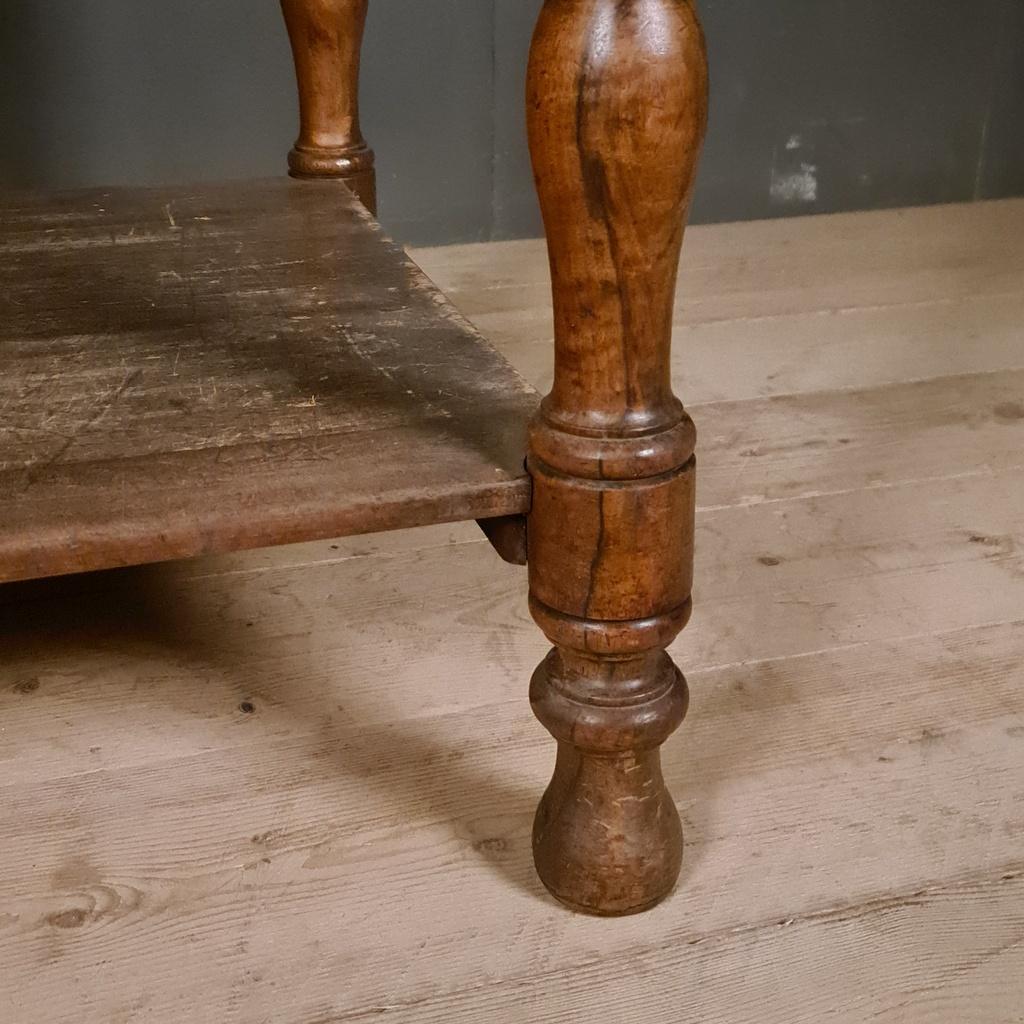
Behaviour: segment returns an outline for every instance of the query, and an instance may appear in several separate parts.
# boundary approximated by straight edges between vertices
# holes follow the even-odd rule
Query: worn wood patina
[[[283,179],[176,190],[101,191],[7,200],[0,209],[0,322],[2,442],[0,449],[0,579],[51,575],[331,536],[524,512],[531,488],[522,465],[525,421],[536,404],[533,392],[452,308],[397,246],[387,240],[346,188],[332,182],[296,182]]]
[[[373,157],[359,124],[358,73],[367,0],[282,0],[298,77],[302,129],[289,160],[293,178],[186,188],[11,196],[0,208],[0,582],[475,518],[506,561],[529,564],[530,610],[555,647],[535,674],[530,694],[536,714],[559,742],[555,775],[538,811],[533,846],[541,878],[556,897],[575,909],[604,915],[639,912],[668,895],[678,876],[682,851],[679,815],[662,779],[659,748],[686,715],[687,684],[664,650],[689,619],[693,561],[695,430],[670,382],[671,325],[678,259],[707,114],[707,72],[702,29],[688,0],[545,0],[533,45],[527,90],[530,142],[548,238],[555,310],[554,387],[543,403],[376,225]]]
[[[707,72],[703,35],[691,4],[674,0],[547,0],[534,41],[529,76],[530,141],[550,251],[555,321],[555,384],[532,425],[529,463],[535,484],[529,527],[531,611],[555,647],[534,676],[531,696],[537,715],[560,743],[555,773],[537,816],[533,843],[541,878],[558,898],[579,909],[607,914],[637,912],[661,900],[676,883],[683,851],[679,815],[662,779],[659,748],[684,718],[688,701],[686,681],[664,651],[690,618],[694,530],[695,427],[672,391],[670,368],[672,311],[684,226],[707,118]]]

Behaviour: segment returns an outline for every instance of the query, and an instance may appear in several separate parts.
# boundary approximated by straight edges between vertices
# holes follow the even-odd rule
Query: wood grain
[[[575,976],[587,962],[663,950],[661,968],[686,986],[671,964],[692,943],[734,941],[733,929],[760,922],[769,938],[780,920],[920,886],[964,872],[1002,872],[1010,848],[978,825],[1011,823],[1019,784],[1021,624],[886,641],[921,612],[890,587],[867,631],[844,650],[690,674],[698,700],[688,744],[668,747],[665,772],[671,784],[687,783],[686,817],[693,856],[685,896],[644,927],[613,932],[559,926],[556,911],[544,912],[530,888],[529,829],[534,787],[548,758],[540,734],[527,727],[504,675],[531,657],[528,643],[510,660],[495,649],[472,610],[494,557],[484,545],[466,545],[448,571],[461,585],[464,604],[448,604],[459,620],[458,675],[451,677],[452,651],[438,641],[412,669],[397,650],[386,663],[392,688],[385,702],[373,685],[387,613],[410,618],[426,594],[400,585],[401,562],[374,583],[379,567],[367,567],[350,584],[323,568],[319,583],[373,603],[365,618],[339,636],[331,604],[303,591],[300,573],[285,591],[257,573],[220,619],[208,614],[229,596],[205,582],[178,600],[155,601],[118,644],[116,615],[81,635],[96,651],[92,684],[48,672],[35,692],[4,692],[9,704],[54,701],[42,729],[102,747],[76,781],[32,781],[5,787],[0,849],[10,851],[0,898],[14,928],[4,961],[20,972],[45,950],[51,931],[74,936],[51,971],[81,970],[126,942],[135,942],[135,971],[155,992],[174,993],[176,980],[160,964],[200,943],[204,990],[218,991],[255,956],[279,987],[289,973],[309,987],[299,1005],[279,1010],[304,1021],[321,998],[341,1013],[407,996],[412,1020],[421,1001],[456,990],[471,998],[481,970],[507,980],[529,976],[544,959]],[[92,720],[96,701],[112,715],[133,715],[134,736]],[[492,707],[457,703],[471,676],[492,680],[477,697],[499,701]],[[395,722],[394,708],[424,692],[433,694],[424,714]],[[282,963],[269,945],[297,929],[304,937]],[[258,950],[233,959],[220,943],[234,933]],[[472,936],[512,933],[520,939],[499,950]],[[9,720],[8,731],[30,743],[41,727]],[[246,1000],[274,999],[272,988],[251,981]],[[278,610],[247,631],[244,618],[261,606]],[[109,675],[111,640],[127,657],[122,670]],[[436,620],[419,612],[415,644],[431,633]],[[486,597],[488,623],[502,623],[506,609]],[[367,954],[382,962],[371,979],[356,964]],[[965,707],[957,681],[970,678],[977,694]],[[116,810],[126,806],[145,807],[145,826]],[[96,769],[124,743],[122,766]],[[61,931],[48,919],[63,915],[81,926]],[[281,643],[295,653],[263,664]],[[131,938],[155,926],[153,945]],[[1020,596],[1007,593],[1003,608],[1019,607]],[[179,743],[200,743],[187,758]],[[183,664],[173,650],[194,652]]]
[[[554,318],[554,371],[552,387],[531,423],[527,465],[534,482],[527,537],[531,614],[554,646],[531,680],[533,711],[559,744],[554,775],[537,812],[533,847],[540,876],[553,895],[577,910],[608,915],[644,911],[669,894],[681,870],[682,836],[678,815],[663,780],[658,749],[683,721],[688,701],[686,681],[664,650],[686,624],[691,610],[695,492],[694,427],[672,388],[670,369],[671,316],[683,235],[707,122],[708,74],[704,36],[692,4],[673,0],[547,0],[541,11],[531,50],[527,88],[528,135],[549,252]]]
[[[705,403],[901,383],[917,379],[1024,368],[1019,326],[1024,317],[1024,254],[1018,240],[1024,232],[1024,199],[977,204],[810,218],[806,225],[783,220],[689,228],[674,318],[672,367],[675,383],[691,409]],[[534,240],[494,246],[474,245],[414,253],[443,290],[542,393],[551,387],[552,304],[544,267],[544,242]]]
[[[695,409],[704,443],[698,517],[698,613],[671,653],[686,663],[694,699],[683,741],[665,745],[664,776],[677,795],[690,850],[678,895],[646,916],[605,922],[570,916],[545,898],[531,870],[530,833],[536,792],[551,769],[548,735],[522,713],[522,683],[546,646],[530,621],[519,583],[469,524],[336,540],[91,576],[0,587],[0,1016],[22,1024],[91,1024],[194,1021],[199,1024],[578,1020],[774,1024],[874,1020],[895,1024],[1019,1024],[1021,984],[1024,691],[1024,498],[1020,470],[1024,420],[1006,415],[1020,394],[1020,373],[992,372],[983,303],[977,304],[978,343],[961,345],[958,377],[943,375],[957,336],[921,304],[890,309],[912,337],[936,329],[931,364],[922,341],[906,370],[916,380],[877,387],[848,361],[823,361],[811,391],[800,363],[778,357],[784,331],[759,339],[764,360],[780,362],[775,396],[748,400],[745,393]],[[809,352],[822,337],[813,316],[788,319],[789,344]],[[505,259],[502,245],[478,248],[482,276]],[[790,223],[798,257],[800,228],[814,245],[823,228],[814,220]],[[899,224],[871,214],[880,247]],[[727,392],[734,356],[723,349],[717,379]],[[1009,307],[989,304],[994,332],[1003,330]]]
[[[371,213],[377,213],[375,156],[363,136],[360,125],[359,82],[362,44],[369,0],[280,0],[294,56],[299,95],[301,127],[299,137],[289,156],[289,167],[293,176],[301,178],[335,178],[344,181]]]
[[[536,400],[521,379],[455,312],[346,191],[334,183],[281,180],[167,191],[69,193],[53,199],[29,195],[4,201],[0,247],[0,344],[6,369],[0,384],[3,442],[0,455],[0,580],[39,576],[443,521],[522,513],[529,506],[529,482],[522,465],[526,424]]]
[[[967,297],[1017,294],[1024,275],[1024,254],[1018,241],[1024,231],[1024,198],[973,203],[688,227],[676,307],[678,325],[942,302],[951,305]],[[469,244],[417,250],[417,258],[427,265],[440,286],[475,321],[491,313],[513,312],[521,316],[551,300],[544,240],[530,239],[500,244]]]

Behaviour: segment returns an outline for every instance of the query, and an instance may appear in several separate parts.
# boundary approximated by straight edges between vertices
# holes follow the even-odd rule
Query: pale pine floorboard
[[[344,540],[0,589],[0,1020],[5,1024],[334,1024],[338,1022],[520,1022],[1021,1024],[1024,1003],[1024,201],[692,229],[676,325],[675,377],[702,430],[697,615],[672,652],[690,675],[694,710],[665,753],[666,770],[689,841],[681,889],[652,914],[614,922],[576,917],[550,903],[532,874],[529,851],[531,813],[550,772],[553,744],[528,713],[525,684],[545,645],[526,614],[523,571],[503,566],[471,525]],[[421,265],[541,389],[550,381],[550,308],[542,243],[523,242],[419,251]]]

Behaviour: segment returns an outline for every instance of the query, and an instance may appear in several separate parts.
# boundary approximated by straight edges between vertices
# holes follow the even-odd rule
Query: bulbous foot
[[[665,653],[622,661],[603,661],[555,650],[535,674],[531,697],[536,714],[559,741],[555,772],[536,815],[533,837],[535,864],[543,883],[559,901],[578,911],[607,916],[637,913],[652,907],[671,893],[679,876],[684,851],[680,818],[662,777],[659,747],[684,718],[687,705],[686,682]]]
[[[560,747],[555,774],[536,814],[533,837],[535,863],[542,882],[559,901],[578,911],[606,916],[637,913],[656,905],[671,893],[679,876],[683,851],[683,837],[678,813],[662,779],[659,751],[606,757],[586,755],[563,743]]]

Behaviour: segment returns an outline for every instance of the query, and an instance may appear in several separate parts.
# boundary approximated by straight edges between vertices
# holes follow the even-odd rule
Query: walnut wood
[[[359,79],[361,48],[369,0],[281,0],[294,58],[298,83],[301,121],[300,135],[289,156],[290,171],[294,177],[323,177],[344,179],[371,212],[376,213],[376,186],[373,151],[369,148],[361,132],[359,114]]]
[[[510,564],[524,566],[528,563],[527,540],[527,523],[525,515],[512,515],[477,521],[478,524],[492,546],[502,559]]]
[[[530,694],[537,715],[560,743],[555,773],[535,819],[534,846],[538,872],[555,897],[580,910],[603,914],[630,913],[650,907],[672,891],[683,856],[679,817],[661,777],[659,747],[682,721],[687,707],[687,684],[664,650],[689,619],[693,548],[695,431],[670,385],[671,318],[680,248],[707,115],[707,70],[703,37],[693,5],[685,0],[545,0],[531,51],[528,94],[530,144],[550,249],[556,338],[554,386],[531,427],[529,467],[535,483],[529,530],[531,611],[556,647],[535,674]]]
[[[535,394],[451,307],[398,247],[387,240],[353,195],[331,182],[281,179],[195,188],[98,191],[9,197],[0,208],[0,581],[141,563],[212,552],[450,521],[516,515],[529,509],[530,481],[523,465],[527,423],[537,403]]]
[[[375,207],[373,157],[358,127],[358,74],[367,0],[281,0],[296,62],[303,127],[289,161],[293,177],[345,180],[356,194],[325,181],[255,182],[186,190],[124,190],[16,198],[0,209],[0,409],[0,582],[431,523],[476,518],[504,558],[529,563],[531,613],[555,646],[534,675],[530,696],[536,713],[558,742],[557,766],[536,818],[534,845],[539,874],[556,897],[579,910],[610,915],[643,910],[672,890],[683,854],[680,821],[661,774],[660,747],[686,716],[687,684],[665,650],[690,617],[693,551],[695,432],[669,381],[671,322],[678,258],[707,111],[706,58],[698,20],[689,0],[545,0],[532,49],[529,76],[530,142],[550,249],[556,333],[554,386],[530,426],[528,471],[521,460],[536,396],[381,233],[363,206]]]

